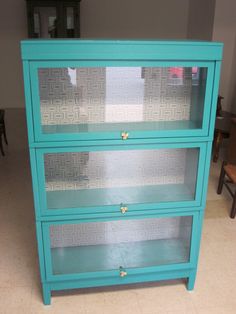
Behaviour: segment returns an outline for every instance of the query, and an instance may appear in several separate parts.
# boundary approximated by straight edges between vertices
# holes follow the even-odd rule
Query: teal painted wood
[[[46,40],[25,40],[21,42],[21,52],[23,60],[65,60],[72,59],[76,60],[80,59],[85,60],[155,60],[165,60],[222,60],[222,43],[211,42],[183,41],[150,41],[110,40],[70,40],[66,41],[62,40],[50,40],[50,42]]]
[[[196,213],[195,218],[194,220],[193,218],[192,235],[191,244],[190,261],[193,266],[194,264],[194,267],[197,267],[198,252],[199,246],[199,240],[200,242],[199,234],[201,234],[202,233],[198,231],[201,231],[202,219],[202,211],[201,213],[200,211]]]
[[[57,248],[51,249],[52,267],[54,276],[68,274],[83,273],[100,271],[104,271],[108,269],[115,270],[119,270],[120,265],[126,270],[130,268],[139,268],[164,265],[172,264],[187,263],[189,259],[189,254],[188,250],[180,240],[172,239],[166,239],[164,240],[149,240],[137,242],[115,244],[78,246],[63,248],[63,257],[61,248]],[[141,251],[143,256],[139,256]],[[126,254],[126,259],[122,258]],[[130,254],[131,251],[134,254]]]
[[[189,277],[191,274],[191,270],[187,269],[177,269],[170,271],[171,270],[161,272],[157,272],[140,274],[136,274],[133,276],[126,277],[119,279],[112,277],[95,278],[90,280],[88,279],[83,279],[67,281],[50,282],[50,286],[51,290],[60,290],[69,289],[84,288],[93,287],[106,286],[119,285],[135,283],[149,282],[172,279],[185,278]]]
[[[32,148],[29,149],[30,156],[31,174],[32,179],[32,183],[34,199],[34,206],[36,219],[41,216],[40,209],[41,209],[40,204],[40,190],[41,188],[38,183],[38,167],[37,163],[36,150]]]
[[[190,208],[171,208],[167,209],[146,210],[135,212],[136,211],[131,212],[127,212],[125,215],[120,213],[97,213],[86,215],[88,214],[65,215],[47,216],[43,216],[37,221],[50,223],[53,222],[58,224],[66,222],[71,223],[74,221],[80,221],[81,223],[92,222],[102,222],[111,221],[136,219],[136,220],[140,219],[141,220],[146,218],[150,218],[169,217],[173,216],[177,217],[182,216],[187,216],[187,213],[189,213]],[[197,213],[200,211],[204,212],[204,207],[191,207],[191,213]]]
[[[111,285],[179,278],[188,278],[187,289],[192,291],[195,281],[206,198],[214,127],[216,106],[220,73],[220,61],[222,57],[222,44],[218,43],[179,41],[139,41],[55,40],[48,41],[44,40],[30,41],[22,41],[22,54],[24,74],[26,107],[30,156],[36,218],[36,229],[44,304],[50,304],[51,291],[65,289]],[[44,134],[40,123],[41,117],[38,89],[38,68],[64,67],[133,66],[155,66],[200,66],[208,68],[207,75],[206,94],[204,100],[204,112],[202,124],[194,123],[197,112],[191,112],[192,121],[188,122],[156,123],[134,123],[131,131],[125,123],[115,124],[102,128],[98,125],[62,126],[44,127]],[[197,172],[195,200],[186,201],[139,204],[130,204],[128,212],[124,215],[120,211],[120,206],[115,205],[103,206],[94,206],[83,208],[66,208],[58,210],[47,210],[47,206],[44,188],[45,184],[44,179],[43,154],[49,152],[97,151],[160,148],[180,148],[200,147],[200,154]],[[145,218],[186,216],[190,214],[193,218],[191,238],[190,259],[185,263],[177,263],[144,267],[129,268],[127,277],[121,278],[118,270],[108,270],[85,272],[77,274],[53,275],[49,229],[50,225],[58,225],[80,223],[137,219],[141,220]],[[194,178],[189,175],[193,161],[187,160],[185,179],[190,184]],[[123,130],[130,132],[128,141],[122,141],[120,137]]]
[[[198,216],[195,221],[197,225],[193,232],[194,233],[193,236],[191,245],[191,249],[192,263],[194,266],[194,267],[191,271],[191,273],[189,277],[187,285],[187,289],[190,291],[194,289],[194,287],[197,271],[199,254],[201,237],[202,233],[202,229],[204,216],[204,211],[199,211]]]
[[[199,67],[206,68],[211,67],[215,65],[215,60],[202,61],[190,59],[181,61],[180,59],[168,60],[161,60],[157,57],[153,60],[149,60],[144,58],[137,61],[133,59],[127,60],[118,59],[112,60],[109,59],[105,60],[98,60],[100,59],[92,60],[85,60],[77,58],[70,60],[69,58],[65,58],[58,61],[53,60],[49,61],[35,60],[29,62],[30,72],[31,75],[38,76],[38,69],[43,68],[43,69],[50,68],[66,68],[70,67],[75,68],[84,67],[88,68],[99,67]],[[91,49],[91,47],[87,47],[87,49]]]
[[[107,247],[102,250],[97,246],[92,253],[97,253],[96,265],[101,266],[100,258],[102,254],[109,254],[107,255],[103,255],[113,259],[118,258],[117,263],[114,262],[114,266],[116,263],[118,268],[110,270],[92,271],[91,269],[87,270],[85,266],[89,266],[90,260],[85,261],[81,260],[81,255],[82,251],[78,252],[82,266],[80,269],[77,263],[77,268],[74,268],[74,272],[69,272],[70,267],[73,270],[73,266],[68,266],[68,259],[67,259],[63,260],[67,262],[65,265],[64,271],[69,273],[61,274],[53,274],[52,269],[53,267],[51,262],[51,268],[47,274],[47,279],[50,281],[55,281],[83,279],[88,279],[95,280],[98,278],[115,277],[119,283],[120,279],[120,271],[119,266],[123,266],[119,264],[120,261],[117,256],[120,252],[118,248],[114,246]],[[169,265],[167,261],[165,265],[155,266],[145,266],[142,264],[139,268],[135,267],[130,268],[128,267],[122,267],[130,275],[148,274],[149,273],[170,271],[174,269],[186,269],[191,268],[191,264],[188,262],[186,262],[187,257],[187,253],[183,251],[183,244],[181,247],[175,244],[175,249],[181,249],[182,255],[178,257],[178,262],[176,257],[174,256],[173,245],[172,243],[171,250],[172,255],[171,257],[176,259],[176,263],[173,263]],[[135,248],[130,245],[130,248],[133,249],[135,255],[135,250],[139,248],[140,249],[144,250],[144,248],[136,244]],[[166,248],[164,249],[159,246],[158,249],[160,249],[159,254],[163,254],[162,250],[163,251],[167,250]],[[95,255],[87,254],[87,258],[92,256],[94,260]],[[147,241],[149,242],[149,248],[153,250],[154,249],[150,244],[151,241]],[[68,256],[68,258],[75,258],[75,254]],[[75,269],[82,271],[76,273]],[[125,251],[125,244],[123,244],[123,248]],[[61,262],[63,262],[62,258],[59,256]],[[156,259],[156,263],[161,262]],[[149,253],[154,253],[153,251],[149,251]],[[76,247],[71,250],[75,251]],[[57,251],[58,255],[61,253]],[[56,257],[54,253],[54,258]],[[49,263],[46,264],[49,266]],[[151,258],[150,256],[147,257]]]
[[[42,226],[41,222],[36,221],[36,233],[38,249],[38,256],[40,268],[40,275],[41,281],[42,283],[46,282],[46,274],[45,261],[44,248],[43,237],[42,230]]]
[[[192,270],[190,273],[190,274],[187,280],[188,280],[187,283],[187,289],[188,291],[192,291],[194,288],[196,276],[196,270]]]
[[[80,224],[84,222],[78,221],[57,221],[48,223],[48,222],[43,223],[44,247],[45,247],[46,271],[48,280],[53,281],[67,280],[78,279],[106,277],[119,276],[119,267],[113,270],[109,269],[101,271],[92,271],[88,272],[84,271],[79,273],[73,273],[54,275],[52,267],[53,267],[51,247],[50,240],[50,226],[57,225],[63,225],[66,223],[67,225],[74,224]],[[182,256],[182,263],[167,263],[163,265],[155,266],[142,267],[136,268],[138,267],[124,268],[128,273],[132,275],[142,273],[156,272],[160,272],[169,270],[189,268],[193,268],[195,262],[191,255],[193,250],[191,247],[189,258]],[[192,224],[192,238],[194,237],[197,231],[197,225],[198,213],[194,212],[188,212],[184,214],[182,213],[177,215],[169,214],[160,214],[155,218],[170,217],[179,217],[192,216],[193,219]],[[100,255],[97,251],[96,255],[99,256]],[[95,266],[96,268],[96,260],[94,260]],[[145,263],[145,261],[140,261],[140,263]],[[82,265],[81,267],[87,267]],[[103,257],[107,255],[102,255]],[[181,259],[181,256],[178,258]],[[116,263],[114,260],[114,264]],[[183,258],[185,261],[184,263]]]
[[[47,215],[47,213],[37,219],[37,221],[43,222],[58,221],[67,221],[73,219],[77,220],[81,220],[81,222],[102,221],[110,221],[110,219],[114,220],[129,219],[141,219],[153,217],[154,218],[161,214],[165,213],[169,215],[177,215],[181,213],[183,214],[190,211],[189,210],[190,207],[192,212],[204,211],[204,207],[198,207],[190,206],[185,208],[181,207],[161,208],[147,209],[135,211],[135,210],[131,211],[129,210],[124,214],[121,213],[120,208],[115,212],[109,212],[109,213],[97,210],[96,213],[91,213],[87,214],[86,212],[82,214],[78,214],[62,215],[61,214],[57,215]]]
[[[199,159],[198,163],[196,184],[195,191],[190,191],[187,185],[169,185],[146,187],[110,189],[82,190],[72,191],[74,190],[62,191],[46,192],[46,188],[44,162],[44,154],[51,153],[55,153],[97,151],[113,151],[120,150],[119,146],[74,147],[66,148],[37,149],[38,176],[40,201],[41,214],[49,215],[83,214],[87,214],[99,212],[103,213],[120,212],[121,203],[125,204],[129,207],[129,211],[132,211],[165,208],[177,208],[191,206],[200,206],[201,200],[201,190],[204,174],[204,166],[206,146],[205,143],[173,143],[171,144],[141,145],[135,145],[122,147],[123,150],[136,150],[151,149],[172,148],[176,149],[183,148],[199,148]],[[120,195],[120,201],[118,201],[117,195]],[[109,203],[105,201],[107,197]],[[110,203],[112,199],[114,202]],[[94,204],[90,202],[95,202]]]
[[[98,188],[94,189],[50,191],[46,193],[47,203],[47,207],[49,210],[56,211],[61,209],[85,208],[98,208],[115,205],[120,207],[120,204],[131,205],[143,204],[152,203],[154,207],[158,206],[160,203],[193,201],[195,198],[195,193],[188,188],[187,184],[167,184],[164,186],[155,185],[147,186],[130,187],[114,188]],[[103,198],[107,197],[107,199]]]
[[[49,284],[44,282],[43,284],[42,282],[43,297],[43,301],[45,305],[50,305],[51,303],[51,291],[50,286]]]
[[[136,132],[150,132],[151,130],[160,132],[160,135],[171,137],[172,131],[175,138],[174,131],[182,132],[184,136],[184,131],[188,130],[197,134],[199,130],[194,130],[201,127],[199,122],[191,121],[182,121],[166,121],[146,122],[148,121],[140,122],[132,122],[132,126],[128,123],[110,123],[106,125],[96,124],[82,124],[78,125],[74,124],[60,125],[47,125],[43,126],[43,135],[46,139],[50,136],[56,136],[61,138],[65,134],[74,134],[87,132],[88,133],[114,132],[119,132],[120,137],[120,130],[128,130],[132,127],[131,131]],[[167,130],[170,134],[166,134]]]
[[[187,61],[179,63],[175,61],[170,62],[162,61],[149,62],[145,61],[141,61],[133,63],[131,61],[127,62],[117,60],[112,62],[110,61],[105,62],[96,61],[96,63],[89,61],[76,61],[72,62],[64,61],[38,62],[36,61],[30,64],[31,80],[33,104],[33,114],[35,130],[35,139],[40,142],[66,140],[89,140],[120,139],[122,131],[129,131],[129,139],[139,139],[164,137],[168,138],[179,137],[208,136],[208,129],[211,105],[212,89],[214,74],[214,62],[199,62]],[[155,122],[114,123],[104,124],[64,125],[42,126],[41,123],[40,98],[39,92],[38,69],[47,67],[51,68],[76,67],[84,66],[89,67],[96,65],[97,67],[104,66],[153,66],[164,67],[169,66],[200,67],[207,68],[207,75],[206,90],[204,100],[202,121],[195,121],[193,116],[193,121],[177,121]]]
[[[118,285],[138,283],[160,281],[165,280],[186,278],[190,277],[192,273],[192,269],[175,269],[177,270],[159,272],[135,274],[134,276],[129,276],[129,278],[125,277],[118,280],[117,277],[107,277],[87,279],[72,280],[66,281],[50,282],[46,284],[43,284],[43,297],[45,306],[51,304],[51,291],[56,291],[61,290],[82,288],[97,287]]]
[[[202,206],[205,207],[206,205],[207,194],[208,188],[208,184],[210,169],[211,160],[212,148],[212,141],[208,142],[207,141],[206,159],[204,164],[205,170],[204,169],[205,176],[204,174],[204,179],[202,187],[202,194],[201,192],[202,198]]]
[[[204,101],[203,118],[202,125],[202,129],[204,132],[205,130],[204,135],[208,135],[209,133],[209,125],[211,108],[212,98],[212,92],[214,81],[214,66],[212,63],[211,66],[208,67],[207,78],[206,88]]]
[[[212,99],[210,121],[209,130],[209,134],[212,139],[214,132],[215,121],[216,117],[216,111],[218,95],[218,91],[220,79],[220,74],[221,62],[217,61],[219,62],[215,62],[214,81],[214,83],[212,91]]]
[[[133,139],[129,139],[125,141],[120,139],[121,140],[88,140],[86,141],[82,140],[70,141],[42,142],[35,142],[30,146],[33,148],[42,148],[73,147],[88,147],[108,145],[120,145],[121,148],[124,147],[131,145],[152,144],[164,144],[168,143],[172,144],[173,143],[173,139],[174,138],[171,137],[167,138],[155,138]],[[199,137],[180,137],[176,139],[175,140],[176,143],[184,143],[201,142],[212,141],[212,137],[206,136],[208,137],[201,137],[197,136]]]
[[[33,107],[31,99],[31,89],[29,88],[30,86],[30,75],[29,62],[27,61],[23,61],[23,68],[24,88],[25,97],[26,109],[27,126],[28,130],[28,137],[29,147],[34,141],[34,134],[33,119],[33,115],[32,113]]]
[[[105,132],[93,131],[98,127],[95,125],[90,126],[85,124],[85,129],[89,129],[91,127],[92,131],[84,132],[74,131],[74,125],[61,126],[56,127],[58,133],[50,134],[52,133],[42,133],[40,128],[34,128],[37,133],[36,137],[37,141],[43,142],[50,141],[60,141],[61,139],[68,140],[80,140],[84,141],[101,140],[117,140],[121,139],[122,132],[124,131],[129,133],[129,137],[128,141],[135,139],[156,138],[162,137],[174,139],[173,138],[187,137],[202,136],[208,135],[200,128],[195,128],[194,123],[185,123],[180,122],[178,123],[174,122],[166,123],[153,123],[153,127],[152,131],[145,129],[146,122],[135,125],[142,130],[134,130],[130,124],[129,129],[127,124],[123,123],[120,125],[115,125],[113,124],[109,127],[112,129],[117,128],[117,131],[109,130]],[[52,129],[55,127],[47,127],[47,129]],[[64,131],[67,129],[68,132]],[[204,124],[206,125],[206,121]]]
[[[100,218],[96,215],[98,214],[102,217],[110,217],[116,215],[119,217],[124,217],[125,214],[121,214],[121,203],[116,205],[102,205],[82,207],[78,205],[75,207],[69,207],[61,209],[47,209],[41,210],[41,217],[37,220],[45,220],[50,219],[51,216],[56,217],[63,217],[63,219],[68,218],[65,216],[70,215],[82,217],[90,216]],[[163,200],[157,203],[127,204],[123,204],[128,207],[128,211],[125,216],[131,216],[135,215],[139,213],[141,215],[146,212],[148,215],[147,211],[151,211],[150,214],[156,211],[160,212],[159,211],[171,209],[173,213],[183,208],[183,206],[188,206],[188,208],[193,208],[198,211],[201,202],[200,200],[188,201],[183,199],[178,201],[176,200],[171,202],[169,201],[164,202]],[[65,193],[65,197],[74,197],[73,193]],[[79,194],[75,194],[77,198]],[[54,196],[56,197],[59,193]]]

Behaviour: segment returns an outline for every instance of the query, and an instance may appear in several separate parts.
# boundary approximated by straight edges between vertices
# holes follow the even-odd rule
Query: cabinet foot
[[[42,284],[43,296],[43,301],[45,305],[50,305],[51,303],[51,291],[48,284]]]
[[[187,289],[188,291],[192,291],[194,288],[195,283],[196,273],[191,274],[188,278],[187,283]]]

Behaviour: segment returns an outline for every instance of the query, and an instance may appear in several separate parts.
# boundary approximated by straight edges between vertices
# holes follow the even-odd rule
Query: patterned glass
[[[100,131],[106,131],[108,126],[115,125],[119,131],[122,124],[129,123],[129,129],[141,128],[149,122],[182,121],[192,121],[192,128],[200,128],[202,123],[206,83],[207,69],[198,67],[91,67],[69,68],[40,68],[38,71],[41,117],[42,129],[44,133],[57,132],[67,132],[65,126],[73,125],[82,127],[75,130],[90,131],[89,127],[98,125]],[[48,126],[64,126],[64,129],[52,128]]]
[[[177,217],[157,218],[138,220],[131,220],[74,224],[52,225],[50,229],[52,264],[53,275],[107,270],[116,270],[125,269],[129,275],[129,268],[143,267],[163,265],[177,263],[185,263],[189,261],[191,233],[192,227],[192,216],[186,216],[184,217]]]
[[[52,209],[61,208],[90,206],[109,205],[124,203],[137,203],[194,200],[195,198],[196,181],[199,152],[198,148],[187,149],[181,148],[177,149],[135,150],[113,151],[78,152],[53,153],[44,155],[45,179],[48,208]]]

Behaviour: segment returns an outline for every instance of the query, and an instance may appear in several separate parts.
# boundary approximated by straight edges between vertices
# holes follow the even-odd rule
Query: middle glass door
[[[142,145],[140,149],[107,149],[78,151],[76,148],[69,151],[62,149],[54,151],[48,149],[40,150],[39,160],[42,167],[39,172],[40,187],[44,187],[41,191],[42,209],[52,212],[64,211],[68,213],[79,210],[83,212],[93,211],[116,211],[128,206],[131,210],[154,208],[161,206],[173,206],[173,202],[184,205],[198,201],[197,182],[201,183],[202,172],[198,171],[199,158],[203,158],[203,153],[199,146],[189,145],[183,147],[176,145],[172,148],[163,147],[149,148],[149,146]],[[196,176],[200,176],[198,181]]]

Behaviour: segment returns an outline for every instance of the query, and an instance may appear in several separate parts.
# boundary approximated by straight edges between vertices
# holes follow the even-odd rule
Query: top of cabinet
[[[184,41],[168,41],[146,40],[84,40],[80,39],[70,40],[51,40],[22,40],[21,45],[22,59],[25,60],[104,60],[183,60],[216,61],[222,59],[223,44],[218,42],[196,41],[192,41],[188,40]]]
[[[80,40],[28,40],[22,42],[22,57],[24,61],[24,73],[27,109],[31,143],[39,143],[65,141],[118,140],[122,142],[129,138],[128,142],[139,139],[182,138],[187,136],[190,142],[192,137],[201,137],[212,136],[214,127],[215,113],[223,45],[219,43],[207,42],[180,41]]]

